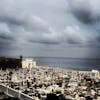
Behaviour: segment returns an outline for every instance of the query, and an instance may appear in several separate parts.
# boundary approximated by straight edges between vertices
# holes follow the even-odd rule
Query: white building
[[[33,68],[37,68],[36,63],[37,62],[32,59],[26,59],[22,61],[22,68],[29,68],[29,69]]]

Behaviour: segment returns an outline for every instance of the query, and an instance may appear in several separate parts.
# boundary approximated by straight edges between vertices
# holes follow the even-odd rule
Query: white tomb
[[[37,62],[32,59],[26,59],[22,61],[22,68],[27,68],[32,69],[33,68],[37,68],[36,63]]]

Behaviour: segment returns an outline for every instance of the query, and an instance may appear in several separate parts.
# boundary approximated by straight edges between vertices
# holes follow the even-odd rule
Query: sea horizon
[[[23,56],[23,59],[27,59],[27,58],[35,60],[37,64],[37,66],[42,66],[55,67],[56,68],[57,67],[67,69],[73,70],[77,70],[90,71],[94,69],[95,70],[100,70],[100,66],[99,68],[100,64],[100,58],[80,58],[66,57],[47,57],[39,56],[41,57],[37,56]],[[13,57],[9,56],[10,57],[6,56],[2,56],[2,57],[15,58],[19,59],[21,57],[19,56],[11,56]]]
[[[37,63],[37,65],[42,66],[57,67],[68,69],[75,70],[82,70],[86,71],[86,70],[90,71],[94,69],[95,70],[100,70],[100,66],[99,68],[100,63],[100,59],[96,59],[82,58],[78,58],[64,57],[33,57],[33,58]]]

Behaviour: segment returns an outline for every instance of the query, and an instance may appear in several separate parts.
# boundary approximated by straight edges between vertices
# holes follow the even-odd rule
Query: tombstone
[[[10,97],[6,99],[4,100],[21,100],[19,98],[15,97]]]
[[[56,94],[47,94],[47,96],[46,100],[58,100],[58,96],[57,98]]]
[[[87,95],[86,100],[93,100],[92,97],[88,96]]]

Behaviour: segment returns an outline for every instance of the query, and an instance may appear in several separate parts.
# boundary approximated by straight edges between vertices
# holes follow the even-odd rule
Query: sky
[[[0,56],[16,56],[20,55],[27,56],[32,56],[57,57],[63,57],[82,58],[100,58],[100,52],[99,54],[100,48],[100,0],[0,0]]]

